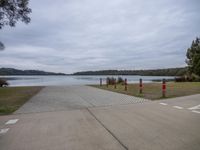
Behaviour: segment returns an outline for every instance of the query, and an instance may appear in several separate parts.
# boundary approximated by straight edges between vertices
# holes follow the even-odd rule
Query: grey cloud
[[[18,22],[16,29],[7,27],[0,31],[0,39],[6,46],[6,50],[0,53],[1,62],[0,67],[14,67],[22,69],[41,69],[49,71],[53,71],[70,73],[75,71],[86,70],[111,69],[142,69],[155,68],[178,67],[185,65],[185,54],[186,50],[190,45],[192,40],[200,34],[199,24],[200,24],[200,0],[176,0],[155,0],[151,1],[139,0],[112,0],[108,1],[104,0],[59,0],[55,2],[54,0],[46,0],[40,1],[36,0],[32,0],[30,4],[33,11],[31,15],[32,21],[28,26]]]

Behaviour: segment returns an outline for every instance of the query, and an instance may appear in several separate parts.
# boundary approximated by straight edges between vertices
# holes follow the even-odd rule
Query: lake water
[[[133,75],[129,76],[0,76],[0,78],[4,78],[8,80],[9,86],[55,86],[74,85],[78,85],[95,84],[99,84],[100,77],[101,79],[102,77],[104,84],[106,80],[106,77],[113,77],[117,78],[118,77],[127,78],[129,84],[130,83],[138,83],[140,78],[142,78],[144,82],[152,82],[152,80],[163,79],[163,78],[168,79],[172,79],[175,77],[165,76],[166,77],[158,76],[136,76]]]

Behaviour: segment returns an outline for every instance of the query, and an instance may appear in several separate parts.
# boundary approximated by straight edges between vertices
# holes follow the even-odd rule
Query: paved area
[[[163,100],[161,101],[164,103],[166,102],[168,105],[175,106],[177,105],[184,108],[188,109],[192,107],[197,106],[199,103],[200,105],[200,94],[195,95],[187,96],[182,97],[174,98]],[[200,112],[200,108],[199,106],[199,110]]]
[[[45,88],[38,94],[17,111],[14,115],[4,116],[0,116],[0,150],[7,150],[67,150],[65,149],[74,150],[119,150],[179,150],[200,150],[200,112],[199,108],[200,102],[200,95],[196,95],[172,99],[168,99],[159,101],[150,101],[98,89],[90,87],[80,86],[71,86],[69,87],[49,87]]]
[[[168,105],[166,106],[161,105],[158,103],[145,103],[141,105],[127,105],[115,107],[111,107],[91,109],[92,113],[100,120],[102,124],[108,128],[122,143],[132,150],[177,150],[200,150],[200,114],[194,113],[186,109],[178,109]],[[179,103],[175,104],[178,105]]]
[[[68,110],[81,109],[89,107],[95,107],[104,106],[117,105],[135,103],[140,103],[145,101],[147,101],[143,99],[121,94],[95,88],[94,88],[87,86],[70,86],[66,87],[47,87],[45,88],[38,94],[29,101],[17,111],[15,112],[16,114],[21,113],[45,112],[53,111]]]
[[[10,128],[10,129],[6,135],[0,135],[0,149],[3,150],[86,150],[99,149],[122,150],[123,148],[115,139],[112,135],[107,132],[95,119],[87,110],[73,110],[71,111],[50,112],[42,113],[36,113],[23,115],[13,116],[18,118],[19,122],[14,125],[6,126]]]

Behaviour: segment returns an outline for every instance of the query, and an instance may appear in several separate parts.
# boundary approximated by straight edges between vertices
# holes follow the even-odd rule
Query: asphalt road
[[[111,150],[121,150],[125,149],[138,150],[200,150],[200,95],[196,95],[179,98],[162,100],[163,101],[150,101],[125,95],[102,90],[90,87],[82,86],[70,86],[68,87],[49,87],[45,88],[17,111],[14,115],[6,116],[0,116],[0,149],[3,150],[74,150],[92,150],[96,149]]]

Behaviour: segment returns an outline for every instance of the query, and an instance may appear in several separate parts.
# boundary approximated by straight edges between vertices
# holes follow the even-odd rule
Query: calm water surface
[[[137,76],[131,75],[133,76],[0,76],[0,78],[6,78],[10,86],[55,86],[74,85],[78,85],[95,84],[99,84],[99,79],[102,78],[104,83],[105,83],[106,79],[106,77],[118,77],[127,78],[129,84],[130,83],[138,83],[140,78],[142,78],[144,82],[152,82],[152,80],[159,79],[164,79],[162,78],[168,79],[172,79],[175,77],[165,76],[166,77],[158,76]]]

